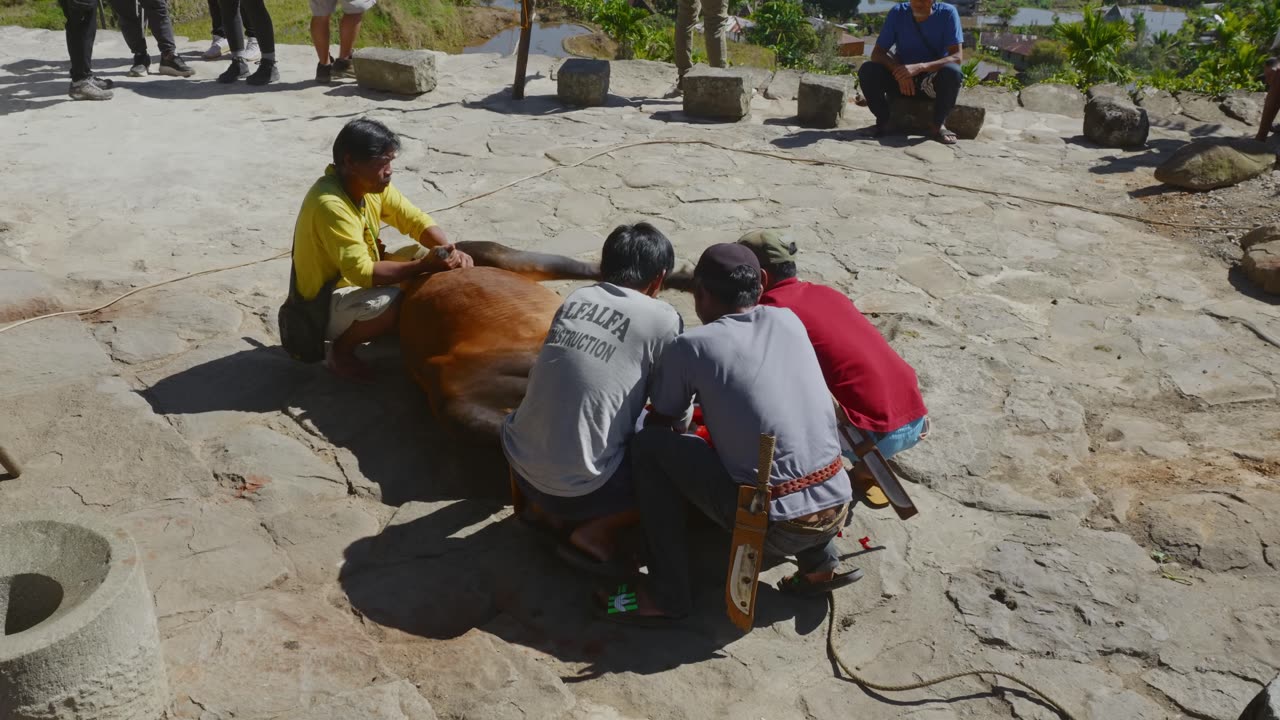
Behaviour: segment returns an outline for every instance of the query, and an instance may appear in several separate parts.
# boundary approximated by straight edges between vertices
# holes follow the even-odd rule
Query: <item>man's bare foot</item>
[[[363,383],[371,383],[374,378],[374,373],[370,367],[353,354],[331,351],[325,362],[326,367],[337,376],[347,380]]]

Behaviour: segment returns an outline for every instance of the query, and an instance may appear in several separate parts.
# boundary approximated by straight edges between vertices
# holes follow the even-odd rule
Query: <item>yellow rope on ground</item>
[[[1062,705],[1028,682],[1008,673],[992,670],[975,670],[960,672],[919,682],[899,685],[891,685],[876,683],[868,680],[852,670],[844,661],[835,646],[836,606],[834,593],[828,593],[829,611],[827,641],[828,652],[841,670],[856,684],[874,690],[888,692],[899,692],[920,689],[964,677],[988,675],[1005,678],[1026,688],[1040,697],[1056,710],[1066,720],[1077,720],[1074,716]]]
[[[1080,204],[964,185],[912,174],[865,167],[839,161],[797,157],[766,151],[733,147],[707,140],[656,139],[622,144],[592,154],[573,163],[557,165],[499,186],[490,190],[428,212],[439,213],[485,198],[512,187],[556,171],[575,168],[602,156],[637,147],[660,145],[701,145],[729,152],[752,155],[808,165],[837,167],[889,177],[916,181],[963,191],[1010,198],[1047,205],[1058,206],[1149,224],[1200,230],[1247,229],[1252,226],[1223,224],[1213,225],[1199,225],[1144,218],[1121,212],[1092,208]],[[87,309],[56,312],[25,319],[0,328],[2,333],[32,322],[55,317],[73,315],[83,316],[97,313],[136,293],[199,276],[232,270],[290,256],[288,250],[266,258],[192,273],[136,288],[102,305]]]

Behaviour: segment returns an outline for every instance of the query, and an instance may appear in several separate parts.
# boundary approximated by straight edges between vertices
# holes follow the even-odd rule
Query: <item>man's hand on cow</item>
[[[447,244],[432,248],[422,260],[425,272],[440,272],[455,269],[473,267],[475,262],[469,255],[460,251],[452,244]]]

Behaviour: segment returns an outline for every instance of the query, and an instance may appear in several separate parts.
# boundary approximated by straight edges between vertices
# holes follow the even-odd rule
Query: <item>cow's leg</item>
[[[600,278],[599,263],[588,262],[554,254],[523,251],[493,242],[483,241],[463,241],[456,243],[457,248],[471,256],[477,266],[495,267],[519,274],[536,281],[570,279],[596,280]]]
[[[681,261],[667,277],[664,282],[664,288],[669,289],[687,292],[693,292],[693,274],[694,266],[690,263]]]

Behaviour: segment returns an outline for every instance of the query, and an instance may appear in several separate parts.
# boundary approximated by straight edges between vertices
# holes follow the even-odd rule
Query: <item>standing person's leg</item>
[[[310,0],[310,9],[312,16],[310,23],[310,34],[318,59],[315,82],[326,83],[330,81],[332,70],[332,61],[330,49],[331,39],[331,17],[337,5],[337,0]]]
[[[727,0],[703,0],[704,18],[704,35],[709,64],[713,67],[723,68],[727,66],[727,44],[725,30],[728,18],[727,11]]]
[[[945,128],[945,122],[957,103],[959,93],[963,83],[963,72],[958,64],[953,63],[945,66],[934,75],[935,111],[933,119],[934,138],[945,144],[954,144],[956,140],[955,134]]]
[[[1277,115],[1280,110],[1280,61],[1269,61],[1265,75],[1268,86],[1268,90],[1256,139],[1261,142],[1265,142],[1274,125]],[[1271,66],[1273,62],[1277,63],[1276,67]]]
[[[141,20],[137,12],[137,8],[134,0],[110,0],[111,5],[119,21],[121,32],[133,56],[132,65],[127,74],[132,77],[142,77],[149,73],[150,58]]]
[[[691,49],[693,34],[693,27],[700,10],[700,0],[678,0],[675,34],[675,63],[677,67],[679,80],[682,81],[684,76],[692,67],[692,53]]]
[[[262,57],[258,69],[246,81],[253,85],[265,85],[279,80],[279,73],[276,65],[273,23],[264,0],[243,0],[243,6],[247,15],[251,17],[258,35],[258,42],[261,49]]]
[[[887,131],[889,120],[889,94],[898,94],[898,83],[889,70],[881,64],[868,61],[861,66],[858,72],[859,82],[869,110],[873,113],[876,120],[876,135],[882,135]]]
[[[225,83],[232,83],[249,75],[249,67],[243,56],[244,50],[244,42],[243,27],[240,17],[241,0],[219,0],[223,19],[223,28],[227,33],[226,38],[232,55],[231,64],[218,78],[218,82]]]
[[[214,60],[220,57],[230,49],[226,39],[226,32],[223,25],[222,12],[218,0],[207,0],[211,24],[211,45],[201,56],[206,60]]]
[[[688,557],[686,502],[691,503],[722,528],[731,528],[736,511],[737,486],[723,466],[716,451],[699,438],[678,434],[666,428],[653,427],[640,432],[632,441],[631,452],[636,497],[650,553],[648,563],[650,587],[637,589],[640,615],[665,615],[677,617],[686,615],[692,610],[692,588]]]
[[[138,0],[145,12],[148,24],[161,52],[159,67],[159,74],[175,77],[189,77],[195,74],[176,53],[176,42],[167,0]]]
[[[109,87],[101,87],[93,82],[91,67],[93,44],[96,36],[98,4],[96,0],[58,0],[66,19],[65,28],[66,43],[71,64],[71,84],[69,94],[74,100],[109,100],[113,96]]]
[[[340,25],[340,50],[338,58],[334,62],[333,74],[335,78],[350,76],[355,43],[357,38],[364,14],[374,5],[376,0],[343,0],[343,15]]]

